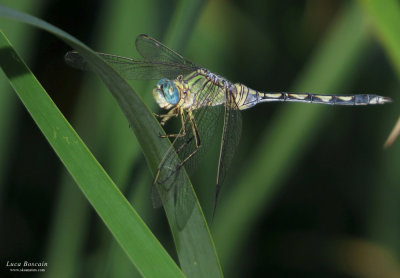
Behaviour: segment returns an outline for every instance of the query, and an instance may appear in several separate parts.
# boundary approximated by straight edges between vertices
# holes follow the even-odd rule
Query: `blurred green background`
[[[98,51],[138,58],[133,42],[138,34],[146,33],[162,41],[196,63],[231,80],[243,83],[252,88],[267,91],[286,91],[334,94],[373,93],[393,97],[394,104],[366,107],[336,107],[301,104],[264,104],[243,112],[243,131],[233,164],[220,196],[216,217],[210,225],[225,277],[400,277],[399,263],[400,247],[400,200],[399,144],[395,143],[390,149],[383,150],[383,144],[398,116],[399,71],[396,62],[381,42],[386,38],[374,24],[365,1],[312,0],[304,1],[256,1],[222,0],[200,1],[145,0],[91,1],[2,1],[2,4],[37,16],[63,29]],[[138,274],[82,195],[1,74],[0,85],[0,256],[2,261],[27,259],[47,261],[50,265],[43,277],[134,277]],[[74,70],[64,65],[63,56],[69,48],[55,37],[18,23],[0,19],[0,26],[33,71],[46,90],[141,216],[171,254],[176,255],[163,211],[152,209],[150,195],[152,178],[132,132],[113,98],[95,75]],[[192,179],[207,218],[211,218],[217,162],[214,149]],[[152,100],[151,91],[154,82],[130,82],[153,112],[160,112]],[[400,28],[400,15],[394,23]]]

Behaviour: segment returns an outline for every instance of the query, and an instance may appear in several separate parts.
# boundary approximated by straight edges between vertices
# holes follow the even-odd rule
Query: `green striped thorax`
[[[153,94],[154,98],[160,107],[164,109],[180,108],[185,109],[194,110],[206,105],[211,106],[222,105],[225,101],[225,96],[223,92],[224,86],[215,81],[216,75],[207,72],[203,69],[199,69],[184,77],[179,75],[175,80],[171,80],[164,78],[158,81],[157,85],[153,90]]]
[[[182,76],[178,76],[175,80],[171,80],[164,78],[158,81],[156,86],[153,90],[153,95],[156,101],[161,108],[168,110],[174,108],[189,109],[189,108],[193,109],[194,100],[194,96],[190,87],[187,81]]]
[[[194,92],[199,92],[197,86],[193,86],[194,81],[200,79],[203,81],[198,83],[206,82],[205,76],[199,76],[196,78],[186,78],[185,80],[183,76],[179,76],[174,80],[170,80],[166,78],[159,80],[156,86],[153,90],[153,94],[154,98],[160,107],[167,110],[174,108],[191,109],[196,109],[196,97]]]

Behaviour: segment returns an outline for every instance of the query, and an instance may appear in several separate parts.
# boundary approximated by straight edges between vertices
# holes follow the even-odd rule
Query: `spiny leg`
[[[179,137],[183,137],[186,136],[185,119],[184,113],[183,109],[179,109],[177,114],[180,114],[182,128],[182,132],[181,132],[178,134],[172,134],[160,135],[161,138]]]
[[[160,120],[161,125],[165,125],[165,124],[170,118],[175,117],[179,115],[179,109],[176,107],[172,109],[165,114],[159,114],[153,113],[155,117],[162,118],[161,122]]]
[[[187,156],[184,160],[179,163],[174,171],[171,171],[171,173],[161,181],[158,180],[159,178],[160,173],[161,169],[158,169],[153,180],[154,184],[156,181],[159,185],[164,183],[172,176],[192,157],[197,153],[200,147],[200,137],[198,131],[198,129],[191,111],[188,112],[189,121],[192,127],[192,131],[194,135],[195,136],[192,136],[187,140],[178,148],[176,150],[177,154],[178,153],[193,140],[194,137],[195,141],[195,150]]]
[[[153,179],[153,184],[159,183],[158,182],[159,177],[160,173],[160,169],[161,170],[159,167],[156,171],[156,172]]]
[[[190,138],[183,143],[180,147],[176,149],[177,154],[178,153],[187,145],[193,140],[194,136],[191,136]]]
[[[164,117],[168,119],[169,119],[173,116],[175,116],[180,113],[181,117],[181,121],[183,132],[179,134],[173,134],[161,135],[159,136],[163,138],[174,137],[181,137],[186,136],[185,119],[184,113],[183,109],[174,109],[175,111],[171,110],[168,114],[160,115],[155,115],[159,117]],[[164,180],[160,181],[159,182],[159,177],[161,172],[161,168],[158,168],[154,176],[153,180],[153,184],[158,183],[158,184],[162,184],[166,182],[183,164],[181,163],[180,162],[175,171],[172,171]],[[180,152],[183,148],[185,146],[193,139],[193,136],[178,148],[177,152]],[[189,122],[193,125],[192,121]],[[188,118],[193,118],[192,116]],[[198,134],[197,132],[194,134]],[[197,126],[196,129],[197,131]]]
[[[182,167],[185,163],[199,151],[201,143],[200,140],[200,138],[198,130],[197,125],[193,116],[192,111],[188,111],[188,115],[190,123],[191,123],[193,135],[194,135],[195,143],[195,150],[184,159],[178,166],[178,168]],[[193,138],[192,136],[190,139],[177,149],[179,150],[183,148],[183,145],[185,145],[189,143]]]

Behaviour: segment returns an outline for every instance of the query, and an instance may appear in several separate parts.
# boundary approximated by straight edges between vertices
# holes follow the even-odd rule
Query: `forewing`
[[[114,55],[102,53],[96,53],[102,58],[126,79],[139,80],[157,80],[163,78],[174,79],[179,75],[185,75],[193,71],[193,67],[179,63],[156,61],[147,60],[143,61],[137,60],[130,58]],[[65,58],[66,63],[70,66],[82,70],[90,71],[92,70],[86,60],[76,51],[70,51],[66,53]]]
[[[136,39],[136,48],[139,53],[145,60],[150,61],[167,63],[184,65],[195,69],[199,67],[195,65],[195,64],[185,58],[173,50],[164,45],[160,42],[153,38],[147,35],[141,34]]]

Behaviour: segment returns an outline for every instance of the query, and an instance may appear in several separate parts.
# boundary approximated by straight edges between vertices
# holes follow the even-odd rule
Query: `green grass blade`
[[[85,82],[81,88],[82,98],[78,101],[77,122],[89,118],[84,111],[88,104],[95,109],[94,114],[99,115],[95,120],[96,132],[91,132],[88,136],[101,157],[105,158],[102,164],[123,193],[129,192],[133,186],[135,192],[144,191],[141,202],[137,203],[131,198],[127,198],[153,232],[157,234],[156,224],[160,210],[154,210],[150,202],[151,190],[151,178],[143,179],[144,174],[151,176],[145,164],[140,171],[132,169],[135,160],[143,161],[140,146],[131,130],[127,124],[126,119],[118,105],[112,100],[112,96],[104,85],[91,74],[86,74]],[[96,39],[93,44],[103,52],[117,54],[128,57],[136,56],[134,46],[135,34],[145,33],[150,34],[157,34],[157,21],[147,15],[151,13],[157,13],[160,6],[153,0],[143,1],[139,3],[128,0],[116,0],[118,1],[107,2],[103,6],[99,16],[101,20],[94,29]],[[91,261],[97,266],[93,276],[100,278],[105,277],[138,277],[139,275],[117,243],[111,238],[105,229],[100,229],[101,244],[96,251],[96,259]],[[151,93],[145,93],[151,91],[147,84],[135,84],[135,92],[145,92],[141,95],[146,104],[154,103]],[[130,181],[133,170],[135,175],[134,181]],[[93,98],[97,105],[93,107]],[[84,232],[81,236],[85,236]]]
[[[95,55],[91,50],[71,36],[61,30],[38,19],[3,7],[0,10],[0,15],[13,18],[40,28],[54,34],[80,52],[83,57],[87,60],[109,88],[112,93],[125,114],[138,139],[146,158],[148,164],[151,170],[155,171],[163,154],[170,146],[166,139],[161,141],[158,135],[164,132],[149,110],[143,104],[140,99],[125,81],[109,66]],[[183,270],[188,276],[195,277],[220,277],[222,274],[211,237],[203,214],[197,200],[194,210],[184,229],[180,230],[176,227],[174,217],[176,212],[172,203],[166,204],[165,209],[169,220],[179,256],[185,260],[180,262]],[[190,185],[191,191],[195,198],[193,189]],[[188,178],[185,182],[189,183]]]
[[[163,248],[123,196],[78,136],[22,61],[1,32],[0,41],[0,58],[1,68],[9,79],[12,86],[38,126],[63,163],[67,168],[89,201],[93,206],[142,275],[146,277],[184,277],[172,259]],[[3,8],[0,13],[8,12]],[[29,17],[24,16],[28,22]]]
[[[102,240],[96,250],[95,259],[86,255],[83,260],[78,260],[80,252],[84,252],[82,242],[85,240],[90,219],[89,208],[86,201],[74,185],[68,173],[63,173],[60,185],[61,187],[50,235],[51,239],[48,244],[47,257],[53,268],[45,273],[46,277],[77,277],[76,271],[82,273],[90,260],[95,269],[91,274],[96,277],[137,277],[132,274],[138,274],[134,267],[118,244],[110,236],[106,228],[96,225],[99,236]],[[107,172],[122,192],[126,192],[125,186],[132,175],[132,161],[137,157],[141,157],[140,147],[123,114],[106,87],[92,74],[78,73],[85,74],[79,97],[71,122],[85,142],[96,156],[104,158],[101,162]],[[129,0],[117,0],[119,1],[108,2],[103,5],[99,16],[102,20],[98,22],[94,31],[96,39],[94,44],[103,52],[119,54],[125,56],[131,56],[134,51],[134,35],[143,32],[152,34],[156,23],[153,19],[145,15],[157,8],[154,0],[146,1],[140,5]],[[134,183],[135,188],[141,186],[149,192],[143,198],[144,207],[151,212],[143,215],[143,210],[134,203],[134,207],[146,223],[151,228],[150,214],[159,212],[151,207],[150,201],[150,190],[151,180],[146,183],[138,181]],[[72,219],[64,216],[69,212],[71,204],[74,208],[76,217]],[[137,91],[141,91],[139,86],[136,86]],[[144,172],[148,171],[144,165]],[[89,115],[98,115],[93,118]],[[73,233],[69,230],[74,227]],[[124,270],[123,276],[119,273]]]
[[[12,154],[11,151],[14,147],[13,144],[15,143],[17,120],[17,109],[18,99],[7,82],[0,82],[0,108],[0,215],[2,215],[1,211],[4,207],[3,202],[3,191],[6,184],[4,181],[6,169],[8,169],[9,161]],[[20,24],[6,24],[7,20],[5,19],[0,19],[0,25],[6,33],[10,34],[10,38],[14,43],[16,47],[32,43],[35,33],[28,30],[28,26]],[[9,4],[16,8],[33,12],[41,9],[43,5],[29,1],[16,1]],[[32,51],[31,47],[30,48],[21,49],[24,53],[21,54],[29,59],[29,57]],[[0,80],[5,78],[1,72],[0,74]]]
[[[371,21],[380,40],[386,51],[396,70],[398,75],[400,76],[400,5],[399,1],[395,0],[359,0]]]
[[[176,11],[175,11],[168,29],[168,32],[165,38],[165,43],[171,48],[178,52],[182,52],[183,47],[190,36],[190,33],[194,27],[203,5],[205,1],[201,0],[194,0],[190,1],[180,0],[177,5]]]

